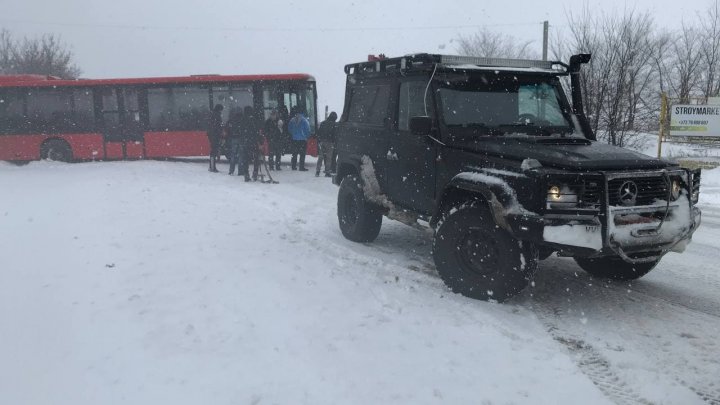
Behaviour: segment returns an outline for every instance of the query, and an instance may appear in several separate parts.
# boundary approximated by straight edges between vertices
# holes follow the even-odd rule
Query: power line
[[[210,27],[194,26],[168,26],[146,25],[122,24],[90,23],[72,23],[41,21],[6,19],[0,19],[0,23],[11,24],[48,25],[85,28],[125,29],[140,30],[167,30],[190,31],[209,31],[232,32],[349,32],[372,31],[407,31],[430,30],[441,30],[475,28],[510,26],[518,26],[541,25],[542,22],[499,23],[493,24],[457,25],[432,26],[378,27],[304,27],[300,28],[264,27],[254,27],[250,26],[238,27],[220,27],[214,26]]]

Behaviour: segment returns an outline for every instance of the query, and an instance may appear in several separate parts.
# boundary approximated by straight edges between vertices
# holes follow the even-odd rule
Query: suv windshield
[[[564,99],[560,95],[561,90],[557,78],[538,76],[524,77],[517,75],[499,75],[494,72],[482,74],[449,75],[441,80],[438,91],[443,121],[452,132],[464,132],[461,128],[472,128],[474,133],[485,135],[497,135],[513,133],[520,133],[530,135],[565,135],[573,133],[573,126],[568,113],[569,109]]]

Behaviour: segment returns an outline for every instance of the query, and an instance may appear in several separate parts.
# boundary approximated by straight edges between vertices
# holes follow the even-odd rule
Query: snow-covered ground
[[[720,169],[703,172],[703,224],[685,254],[669,254],[653,272],[634,283],[604,283],[590,278],[569,259],[553,257],[541,263],[534,285],[506,304],[478,302],[450,293],[437,276],[430,255],[431,234],[386,219],[379,238],[370,245],[351,243],[340,235],[335,214],[336,187],[323,177],[286,170],[276,174],[279,184],[244,183],[240,177],[208,173],[205,163],[142,161],[70,164],[35,162],[22,168],[0,163],[0,404],[166,404],[509,403],[556,404],[647,403],[670,404],[720,403]]]

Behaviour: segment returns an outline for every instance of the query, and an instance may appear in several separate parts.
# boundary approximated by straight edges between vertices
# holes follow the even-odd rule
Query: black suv
[[[473,298],[502,301],[518,293],[530,282],[539,261],[553,254],[573,257],[579,266],[594,276],[623,280],[636,279],[649,272],[668,251],[682,251],[701,222],[697,207],[701,172],[683,169],[673,163],[595,141],[583,109],[579,83],[580,66],[590,60],[590,54],[573,55],[568,64],[557,62],[415,54],[397,58],[386,58],[344,66],[347,77],[344,111],[337,132],[338,165],[334,183],[340,186],[337,205],[340,230],[346,238],[359,242],[372,242],[379,233],[383,216],[415,226],[426,220],[434,230],[433,257],[441,278],[454,291]],[[561,86],[561,78],[570,75],[572,107]]]

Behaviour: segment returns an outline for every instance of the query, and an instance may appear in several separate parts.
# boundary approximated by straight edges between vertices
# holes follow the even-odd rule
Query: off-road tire
[[[337,211],[339,226],[344,237],[352,241],[359,242],[371,242],[378,236],[382,223],[382,212],[378,207],[369,202],[364,194],[362,184],[358,178],[352,174],[343,178],[339,188],[337,206]]]
[[[574,258],[577,264],[585,271],[594,277],[599,278],[624,281],[637,279],[645,275],[653,269],[659,263],[660,259],[651,262],[641,263],[629,263],[617,256],[607,256],[609,257],[591,258]]]
[[[535,273],[538,261],[538,250],[532,243],[519,241],[506,231],[496,225],[490,211],[484,202],[476,200],[456,205],[445,212],[438,224],[433,243],[433,256],[436,267],[443,281],[452,291],[474,299],[485,300],[504,301],[517,294],[528,285]]]
[[[54,161],[64,162],[68,162],[72,161],[73,157],[72,150],[69,144],[62,140],[56,139],[52,139],[45,142],[41,147],[41,158]]]

